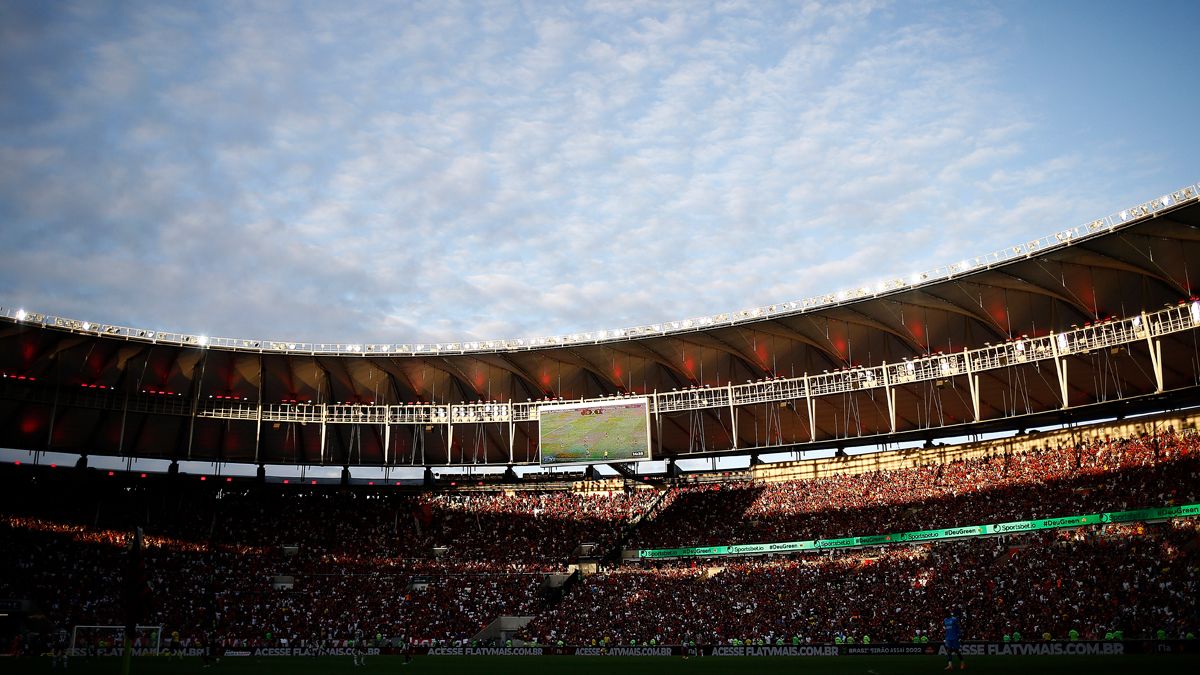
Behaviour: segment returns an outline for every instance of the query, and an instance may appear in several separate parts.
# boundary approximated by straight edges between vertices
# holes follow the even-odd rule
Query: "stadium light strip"
[[[660,549],[644,549],[636,551],[640,559],[652,559],[738,555],[754,555],[912,544],[984,537],[1054,529],[1063,529],[1120,523],[1193,517],[1200,516],[1200,504],[1183,505],[1033,520],[867,536],[803,541]]]
[[[498,352],[515,352],[582,344],[597,344],[629,339],[687,333],[800,314],[819,309],[907,290],[969,274],[1072,245],[1078,242],[1152,218],[1162,211],[1196,201],[1200,196],[1200,184],[1193,184],[1110,215],[1036,239],[908,276],[893,277],[874,283],[802,299],[717,314],[619,329],[584,332],[544,337],[420,344],[374,343],[312,343],[293,341],[214,337],[90,322],[27,311],[22,308],[0,307],[0,318],[75,332],[138,341],[202,348],[288,354],[419,356]]]

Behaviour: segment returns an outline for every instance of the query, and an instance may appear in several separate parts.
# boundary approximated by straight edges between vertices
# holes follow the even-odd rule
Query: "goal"
[[[125,635],[125,627],[117,625],[77,625],[72,628],[69,653],[75,655],[84,655],[93,648],[96,654],[111,653],[119,653],[122,648]],[[162,637],[162,625],[137,625],[133,639],[134,647],[146,653],[160,653]]]

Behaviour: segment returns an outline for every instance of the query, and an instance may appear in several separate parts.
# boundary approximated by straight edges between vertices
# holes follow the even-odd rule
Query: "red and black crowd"
[[[351,639],[463,646],[500,615],[532,617],[517,638],[546,645],[813,644],[842,640],[907,642],[938,633],[949,608],[962,608],[966,639],[1065,639],[1072,632],[1085,639],[1189,636],[1200,628],[1200,519],[1099,526],[948,542],[770,556],[617,563],[614,556],[558,593],[547,592],[547,575],[569,573],[584,542],[600,551],[819,539],[973,525],[1200,502],[1200,436],[1168,430],[1132,438],[1108,438],[948,463],[805,480],[677,485],[582,492],[551,487],[412,492],[274,486],[182,488],[166,480],[132,485],[6,470],[0,476],[0,598],[18,599],[31,609],[24,624],[8,632],[125,624],[121,585],[132,531],[143,528],[149,608],[137,622],[178,634],[184,647],[213,641],[229,648],[339,645]],[[77,635],[77,649],[96,648]]]

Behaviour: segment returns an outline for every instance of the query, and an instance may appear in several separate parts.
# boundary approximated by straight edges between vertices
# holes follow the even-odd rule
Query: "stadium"
[[[533,656],[839,658],[940,652],[943,614],[958,607],[970,629],[967,654],[1018,660],[1021,654],[1147,659],[1175,655],[1165,668],[1194,664],[1199,493],[1197,414],[1200,307],[1187,282],[1199,257],[1200,191],[1190,185],[1095,221],[909,278],[739,312],[587,334],[463,344],[306,344],[157,332],[4,308],[0,348],[2,445],[17,451],[3,467],[5,637],[22,653],[52,652],[52,639],[83,663],[119,654],[129,624],[133,652],[169,669],[222,653],[227,664],[295,657],[415,659],[416,668]]]
[[[1196,672],[1200,670],[1200,294],[1200,186],[1195,177],[1197,96],[1188,75],[1200,5],[1172,0],[1130,4],[743,0],[146,3],[0,1],[0,673],[665,673]]]

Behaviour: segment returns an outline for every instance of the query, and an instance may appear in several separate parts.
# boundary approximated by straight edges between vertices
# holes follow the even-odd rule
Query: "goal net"
[[[77,625],[72,630],[70,644],[70,654],[79,656],[91,654],[102,655],[119,654],[123,648],[126,627],[117,625]],[[161,648],[162,632],[162,625],[137,625],[133,637],[133,647],[136,653],[147,653],[158,654]]]

